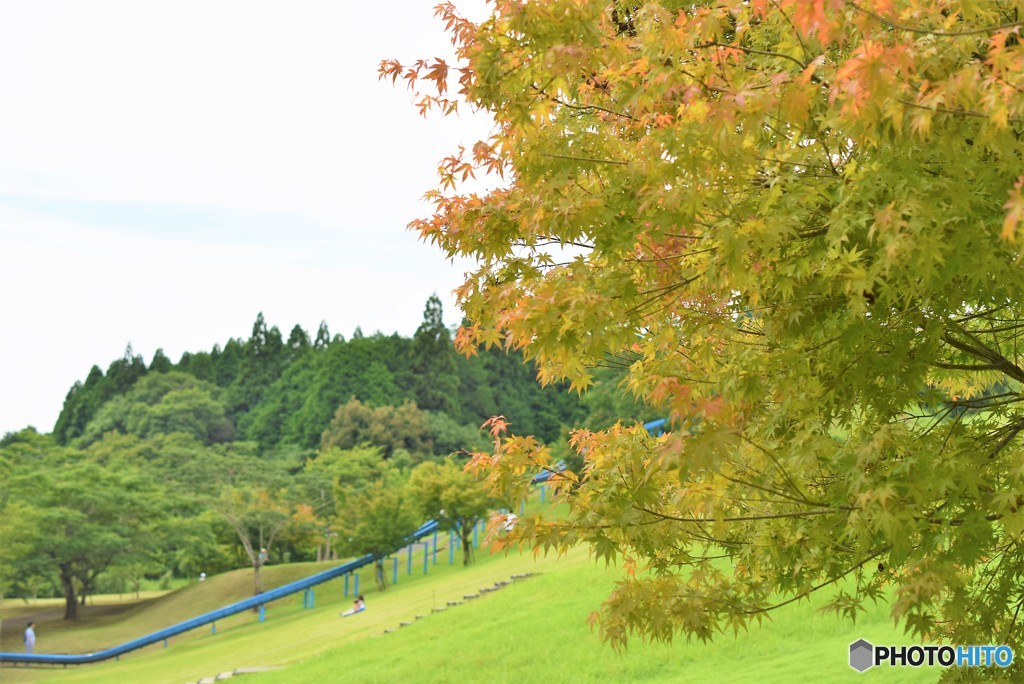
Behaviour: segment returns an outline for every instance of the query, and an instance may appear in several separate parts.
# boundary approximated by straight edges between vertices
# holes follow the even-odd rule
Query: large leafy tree
[[[485,519],[497,503],[486,484],[478,477],[452,462],[425,462],[413,469],[409,482],[409,494],[414,499],[422,516],[436,520],[442,528],[458,534],[463,554],[463,564],[469,566],[473,561],[473,530],[479,522]]]
[[[415,505],[408,493],[403,474],[386,462],[378,461],[368,481],[339,480],[336,486],[336,497],[338,501],[338,512],[336,528],[341,537],[341,547],[353,554],[371,554],[374,558],[374,576],[378,588],[383,591],[388,587],[384,564],[385,557],[405,545],[419,522]]]
[[[457,294],[470,320],[456,340],[468,352],[481,343],[519,348],[539,364],[541,381],[564,379],[584,390],[602,362],[628,367],[627,388],[671,421],[674,431],[660,439],[621,425],[573,437],[586,465],[565,477],[571,516],[564,522],[521,526],[523,538],[549,547],[589,541],[601,557],[623,556],[651,571],[627,575],[602,608],[601,629],[616,644],[632,633],[668,640],[676,632],[703,639],[762,618],[773,609],[829,586],[834,608],[852,616],[867,598],[891,596],[893,617],[917,634],[961,643],[1022,643],[1019,619],[1024,602],[1024,467],[1021,336],[1024,325],[1024,271],[1020,267],[1024,203],[1024,19],[1020,0],[926,2],[922,0],[655,0],[649,1],[497,0],[490,18],[476,25],[440,5],[460,61],[383,62],[381,76],[417,85],[421,109],[456,110],[460,99],[493,115],[495,135],[443,161],[433,216],[413,223],[427,241],[479,263]],[[529,439],[505,438],[490,462],[493,480],[522,495],[524,475],[547,458]],[[500,176],[496,189],[481,195],[459,183],[481,172]]]
[[[8,570],[22,582],[37,578],[55,580],[65,600],[65,619],[78,620],[79,605],[94,588],[98,577],[116,565],[149,561],[157,556],[161,535],[159,524],[174,524],[171,512],[161,509],[162,491],[140,469],[127,467],[112,471],[84,460],[80,454],[56,447],[51,444],[38,456],[30,458],[16,452],[9,472],[8,489],[0,516],[0,556]]]
[[[288,452],[265,453],[262,459],[257,455],[255,445],[250,443],[233,443],[207,452],[201,460],[188,463],[183,468],[182,480],[193,480],[195,497],[224,520],[235,534],[247,560],[253,568],[254,596],[262,592],[262,567],[275,558],[275,542],[297,526],[305,527],[309,517],[309,504],[302,500],[306,492],[288,475],[289,470],[299,465],[290,459],[296,455]]]

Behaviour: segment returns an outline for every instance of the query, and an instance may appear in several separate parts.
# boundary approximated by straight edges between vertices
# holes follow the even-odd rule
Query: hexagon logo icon
[[[870,668],[874,665],[873,651],[873,647],[870,643],[863,639],[859,639],[850,645],[849,650],[849,663],[851,667],[859,672],[863,672]]]

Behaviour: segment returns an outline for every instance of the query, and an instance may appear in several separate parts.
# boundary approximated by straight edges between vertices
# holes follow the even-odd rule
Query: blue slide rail
[[[257,608],[263,605],[347,574],[373,563],[376,557],[367,555],[339,566],[246,599],[117,646],[93,653],[83,654],[37,654],[0,652],[0,664],[14,663],[58,665],[77,665],[104,661],[147,646],[164,641],[172,637],[217,621],[238,613]],[[409,537],[409,541],[414,542],[435,532],[440,526],[432,520],[425,523]]]
[[[667,419],[663,418],[660,418],[644,424],[644,428],[653,436],[660,436],[666,432]]]

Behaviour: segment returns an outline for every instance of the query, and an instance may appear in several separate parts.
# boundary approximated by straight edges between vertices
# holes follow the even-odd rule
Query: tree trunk
[[[261,567],[262,563],[260,558],[259,557],[253,562],[254,574],[254,596],[262,593],[261,574]]]
[[[74,584],[74,577],[70,566],[64,564],[60,564],[60,578],[63,590],[65,601],[65,620],[79,620],[79,615],[78,604]]]
[[[379,558],[374,561],[374,573],[377,586],[380,591],[384,591],[387,589],[387,585],[383,558]]]
[[[471,541],[473,526],[466,527],[464,524],[460,529],[459,533],[462,544],[463,556],[463,563],[465,567],[473,563],[473,549]]]

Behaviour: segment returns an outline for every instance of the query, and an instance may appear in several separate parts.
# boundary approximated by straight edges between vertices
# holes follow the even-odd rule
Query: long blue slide
[[[82,654],[37,654],[0,652],[0,664],[11,663],[62,665],[77,665],[97,662],[114,658],[143,647],[164,641],[169,638],[238,613],[256,608],[268,603],[342,576],[373,563],[375,556],[367,555],[336,567],[204,614],[120,645],[94,653]],[[409,542],[413,542],[431,534],[439,528],[438,523],[432,520],[425,523],[409,537]]]
[[[39,654],[0,652],[0,665],[8,663],[17,664],[78,665],[104,661],[153,644],[165,641],[169,638],[242,612],[260,607],[268,603],[345,575],[373,563],[376,558],[372,555],[366,555],[336,567],[204,614],[120,645],[93,653],[83,654]],[[439,524],[432,520],[425,523],[408,537],[410,544],[439,530]],[[551,470],[542,471],[532,478],[532,484],[546,483],[554,472],[561,471],[566,467],[564,462],[560,462]],[[660,434],[666,421],[662,419],[643,425],[651,434]]]

